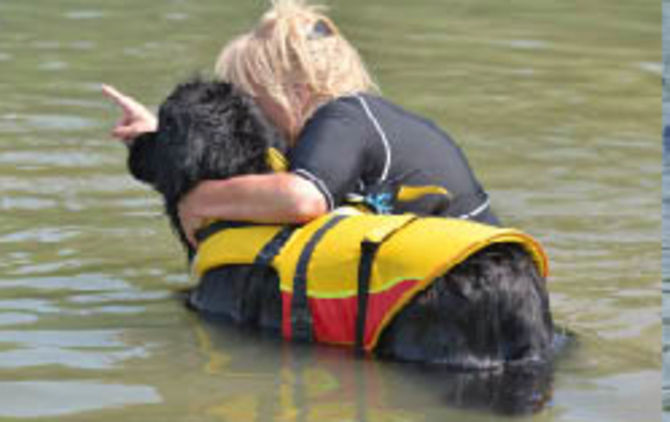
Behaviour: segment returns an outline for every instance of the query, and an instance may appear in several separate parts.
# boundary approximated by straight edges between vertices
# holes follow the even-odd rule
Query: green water
[[[327,349],[301,350],[232,329],[217,329],[204,324],[175,301],[172,292],[188,284],[184,259],[161,214],[159,198],[126,175],[124,148],[107,135],[118,115],[99,93],[100,82],[111,83],[152,105],[158,104],[175,83],[202,69],[208,72],[222,43],[254,21],[266,3],[259,1],[203,1],[0,0],[0,337],[0,420],[40,417],[45,420],[94,421],[370,421],[497,420],[501,417],[452,409],[435,390],[393,365],[354,361],[349,354]],[[498,213],[507,223],[527,230],[543,242],[551,258],[550,290],[556,321],[578,333],[579,345],[557,365],[553,398],[532,421],[649,421],[661,418],[661,386],[661,4],[650,0],[570,2],[534,0],[458,2],[454,1],[331,1],[333,17],[361,51],[389,99],[439,122],[460,143],[490,193]]]

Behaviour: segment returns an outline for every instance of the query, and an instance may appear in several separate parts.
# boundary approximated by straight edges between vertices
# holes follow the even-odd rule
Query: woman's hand
[[[102,93],[121,108],[123,114],[121,119],[117,123],[112,132],[112,136],[121,140],[127,143],[138,136],[144,133],[156,131],[158,126],[157,120],[153,113],[140,103],[134,99],[120,92],[111,86],[102,84]]]
[[[191,192],[181,199],[178,205],[178,214],[180,222],[180,225],[188,241],[193,248],[197,247],[197,241],[195,237],[195,232],[203,226],[204,219],[195,214],[195,205],[197,200]]]

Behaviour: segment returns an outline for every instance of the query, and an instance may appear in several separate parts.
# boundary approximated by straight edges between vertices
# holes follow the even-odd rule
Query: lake
[[[100,83],[111,83],[155,108],[176,83],[200,72],[210,73],[219,48],[234,35],[248,28],[268,4],[262,1],[3,0],[0,4],[0,277],[0,419],[66,421],[418,421],[451,420],[471,422],[503,419],[495,413],[459,409],[448,397],[448,376],[383,362],[355,360],[346,350],[295,347],[235,328],[208,324],[185,309],[173,294],[189,284],[185,259],[162,214],[159,197],[126,174],[125,148],[108,135],[119,114],[100,94]],[[652,421],[662,417],[661,392],[670,375],[662,376],[662,322],[661,287],[668,292],[668,257],[661,266],[661,174],[670,175],[669,164],[662,165],[661,118],[662,43],[660,2],[650,0],[567,2],[536,0],[459,2],[455,1],[332,0],[330,14],[359,49],[389,99],[438,123],[459,142],[492,198],[497,213],[509,225],[524,229],[543,242],[551,259],[549,287],[556,322],[575,333],[577,341],[556,364],[550,399],[528,421]],[[670,409],[667,389],[664,408]]]

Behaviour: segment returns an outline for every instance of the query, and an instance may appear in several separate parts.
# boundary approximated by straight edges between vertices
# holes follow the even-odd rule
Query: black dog
[[[491,368],[513,363],[544,362],[551,356],[553,327],[545,283],[528,253],[517,244],[501,243],[483,249],[449,271],[411,301],[384,330],[375,349],[377,356],[398,360],[437,363],[460,368]],[[167,215],[191,257],[194,252],[186,241],[178,220],[177,207],[178,200],[199,182],[206,179],[223,179],[243,174],[272,172],[266,160],[267,148],[282,146],[283,142],[251,100],[227,83],[195,81],[178,86],[160,107],[158,132],[141,136],[131,146],[128,166],[135,177],[150,184],[164,196]],[[188,299],[190,306],[202,312],[224,317],[238,323],[252,325],[279,332],[282,316],[277,274],[272,268],[254,265],[220,267],[205,274]]]

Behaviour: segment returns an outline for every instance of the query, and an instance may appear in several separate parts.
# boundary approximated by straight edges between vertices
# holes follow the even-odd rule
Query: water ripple
[[[39,319],[39,317],[33,314],[26,313],[10,312],[0,312],[0,326],[28,324],[36,323]]]
[[[37,49],[44,50],[56,50],[60,48],[62,44],[58,41],[54,40],[38,40],[30,43],[30,47]]]
[[[642,62],[638,63],[639,68],[643,70],[654,74],[661,75],[662,75],[663,71],[663,64],[659,62]]]
[[[68,177],[60,176],[38,177],[0,177],[0,190],[7,191],[15,191],[24,194],[49,194],[70,195],[87,194],[93,192],[116,193],[130,190],[147,191],[147,189],[140,184],[133,181],[132,178],[125,174],[99,175],[93,174],[89,174],[85,177]],[[147,201],[156,204],[160,203],[160,199],[155,195],[145,197]]]
[[[92,381],[32,381],[0,382],[0,416],[21,418],[44,417],[51,417],[88,411],[142,404],[156,404],[162,402],[162,398],[154,387],[141,385],[131,385],[111,384]]]
[[[9,114],[0,117],[1,120],[7,121],[8,128],[11,123],[12,125],[22,132],[26,132],[38,130],[43,131],[78,131],[86,129],[100,128],[101,124],[97,121],[79,116],[56,114],[37,114],[25,115]],[[40,150],[40,155],[45,153]]]
[[[171,296],[169,292],[161,291],[149,291],[130,290],[126,291],[123,291],[107,293],[82,295],[74,296],[69,298],[69,301],[73,303],[86,304],[95,304],[113,302],[136,302],[161,301],[170,298]]]
[[[127,290],[131,289],[131,285],[124,281],[104,274],[98,274],[94,273],[88,274],[83,273],[66,277],[53,277],[25,278],[18,280],[0,280],[0,289],[13,289],[18,288],[39,290],[42,291],[63,290],[76,291],[108,291]]]
[[[58,202],[54,200],[23,196],[19,197],[3,196],[5,197],[0,198],[0,208],[7,211],[16,210],[42,210],[58,207]],[[0,242],[2,242],[2,237],[0,237]]]
[[[58,307],[53,305],[52,301],[43,299],[9,299],[7,300],[0,300],[0,309],[5,310],[13,310],[30,311],[38,313],[57,313],[62,310]]]
[[[23,348],[0,352],[0,368],[25,368],[52,365],[57,365],[69,368],[84,369],[90,370],[95,369],[111,369],[117,366],[126,360],[138,358],[145,358],[150,355],[144,348],[138,347],[117,351],[96,351],[86,350],[86,351],[66,349],[55,347],[37,347],[35,348]]]
[[[98,168],[106,163],[109,164],[112,160],[106,155],[89,152],[71,151],[43,151],[39,152],[27,151],[18,151],[16,152],[5,152],[0,155],[0,164],[26,168],[45,167],[52,167],[57,166],[63,168]]]
[[[168,13],[164,15],[164,16],[166,20],[177,21],[181,21],[185,20],[189,18],[189,15],[185,13]]]
[[[69,67],[68,63],[63,61],[57,60],[49,60],[51,61],[47,61],[43,62],[37,66],[38,69],[48,71],[58,71],[67,69]]]
[[[72,42],[69,46],[72,48],[76,50],[91,50],[96,47],[96,43],[92,41],[84,40],[79,40],[81,41],[76,41]]]
[[[38,330],[22,331],[4,330],[0,331],[0,343],[9,343],[26,347],[60,347],[83,348],[119,348],[127,345],[121,340],[123,331],[119,329],[113,330],[81,330],[77,331],[69,330]]]
[[[1,236],[0,237],[0,243],[38,242],[43,243],[59,243],[76,237],[80,234],[77,230],[65,228],[60,228],[49,227],[45,228],[38,228],[19,231]],[[2,202],[4,206],[4,198]]]
[[[74,10],[76,11],[71,11],[64,14],[65,17],[69,19],[78,20],[99,19],[104,16],[104,12],[97,10]]]
[[[545,41],[540,40],[524,39],[515,39],[509,40],[496,41],[493,43],[519,49],[528,49],[532,50],[547,49],[550,45]]]
[[[29,275],[53,273],[59,271],[67,269],[72,270],[78,270],[85,264],[81,259],[62,259],[56,262],[36,263],[32,263],[28,265],[24,265],[12,271],[6,272],[11,275]],[[90,260],[88,263],[91,264]]]

